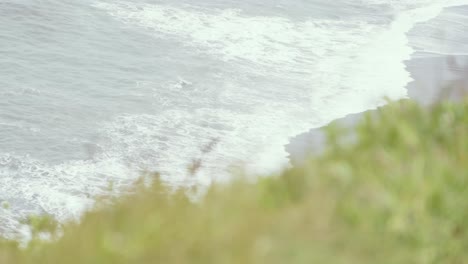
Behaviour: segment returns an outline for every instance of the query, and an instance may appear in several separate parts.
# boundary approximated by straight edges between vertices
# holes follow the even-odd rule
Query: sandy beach
[[[352,125],[363,115],[355,114],[386,104],[384,97],[394,100],[410,97],[423,103],[439,96],[438,88],[447,86],[464,87],[467,59],[461,56],[449,57],[435,54],[468,55],[468,0],[347,0],[325,1],[282,0],[278,1],[255,0],[184,0],[180,1],[124,0],[7,0],[0,3],[0,99],[0,204],[7,204],[8,209],[0,207],[0,236],[11,237],[28,236],[22,220],[31,215],[49,215],[60,222],[77,219],[101,197],[126,195],[130,185],[148,172],[157,172],[161,181],[174,189],[203,190],[215,182],[229,182],[240,168],[248,175],[272,175],[290,165],[289,152],[294,160],[300,160],[310,152],[319,151],[324,140],[320,128],[301,135],[313,128],[322,127],[335,120]],[[410,86],[410,71],[415,81]]]
[[[455,100],[468,90],[468,56],[456,56],[434,55],[425,54],[424,56],[414,56],[414,58],[406,62],[406,66],[412,77],[413,81],[407,85],[409,98],[425,105],[429,104],[441,98]],[[321,151],[325,139],[324,134],[321,128],[312,129],[308,132],[292,138],[286,149],[290,155],[291,163],[296,164],[302,162],[308,156]],[[347,127],[351,126],[363,117],[364,113],[352,114],[340,119],[336,120],[340,125]]]

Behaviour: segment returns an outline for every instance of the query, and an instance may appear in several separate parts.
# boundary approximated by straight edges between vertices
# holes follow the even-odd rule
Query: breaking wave
[[[240,9],[199,7],[191,5],[133,3],[125,1],[100,1],[93,4],[94,8],[118,21],[126,28],[147,34],[155,41],[168,38],[179,44],[185,53],[195,54],[187,64],[206,65],[206,73],[174,77],[173,81],[165,83],[144,81],[133,87],[155,107],[147,113],[121,113],[99,128],[100,141],[94,143],[89,159],[50,164],[35,157],[0,154],[0,200],[7,202],[9,208],[0,208],[0,231],[8,236],[24,236],[28,234],[20,220],[29,214],[44,213],[53,215],[59,220],[78,218],[83,210],[93,205],[95,196],[118,193],[138,178],[142,171],[158,171],[165,182],[176,187],[207,186],[214,181],[229,180],[230,171],[240,167],[249,173],[264,174],[289,166],[284,147],[291,137],[349,114],[375,108],[385,103],[384,98],[398,99],[407,97],[406,85],[412,80],[403,63],[416,51],[409,44],[408,34],[416,24],[436,18],[446,6],[468,4],[463,1],[394,1],[369,0],[365,1],[340,1],[341,4],[365,5],[384,10],[385,19],[366,15],[343,18],[311,18],[296,20],[286,15],[270,16],[253,16]],[[195,174],[189,168],[195,159],[203,160]],[[423,44],[421,40],[419,49],[431,50]],[[8,123],[8,127],[22,125],[18,123]]]

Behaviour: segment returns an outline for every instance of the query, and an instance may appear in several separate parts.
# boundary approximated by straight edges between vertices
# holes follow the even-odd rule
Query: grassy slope
[[[430,109],[423,109],[407,101],[392,104],[367,117],[355,130],[357,137],[355,144],[340,144],[347,133],[332,125],[327,128],[330,141],[324,154],[313,158],[304,167],[291,169],[279,175],[262,179],[253,185],[240,180],[227,186],[213,186],[204,199],[196,204],[189,202],[182,193],[168,195],[168,189],[158,183],[149,189],[135,187],[138,194],[120,199],[115,206],[98,209],[85,215],[81,224],[70,223],[64,227],[64,235],[56,243],[33,242],[27,250],[20,251],[13,245],[0,246],[0,263],[225,263],[360,263],[468,263],[468,101],[458,104],[442,103]]]

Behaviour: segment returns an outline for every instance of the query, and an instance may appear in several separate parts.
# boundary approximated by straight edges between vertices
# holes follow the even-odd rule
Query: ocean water
[[[398,99],[407,97],[406,85],[412,80],[403,62],[415,57],[468,54],[467,24],[467,0],[337,0],[333,1],[305,0],[179,0],[0,0],[0,202],[9,206],[0,207],[0,234],[7,237],[24,237],[29,233],[20,220],[30,214],[49,214],[61,221],[79,217],[83,210],[93,205],[96,195],[117,194],[146,171],[160,171],[163,182],[175,187],[204,187],[215,181],[227,181],[231,171],[243,170],[255,174],[269,173],[289,165],[285,147],[291,137],[349,114],[375,108],[385,103],[384,98]],[[203,160],[200,169],[192,176],[187,169],[196,160]]]

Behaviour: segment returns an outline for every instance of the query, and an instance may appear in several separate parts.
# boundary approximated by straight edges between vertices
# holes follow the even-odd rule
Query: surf
[[[92,11],[102,15],[101,20],[117,22],[120,32],[134,32],[170,51],[167,56],[154,57],[155,63],[167,63],[177,57],[180,69],[152,74],[164,76],[166,81],[149,81],[136,74],[134,79],[126,81],[129,88],[123,91],[113,90],[110,98],[117,100],[119,92],[138,103],[146,103],[149,109],[134,111],[129,107],[99,123],[96,132],[98,140],[92,142],[92,148],[87,159],[68,160],[55,163],[43,160],[39,154],[23,155],[4,152],[0,154],[0,198],[10,204],[9,209],[2,209],[2,233],[11,237],[28,235],[22,220],[27,214],[50,214],[60,221],[79,218],[82,212],[93,206],[95,197],[102,195],[118,195],[146,171],[160,172],[163,182],[176,188],[203,188],[215,181],[229,181],[232,174],[241,170],[250,175],[262,175],[277,171],[290,165],[284,148],[290,138],[349,114],[373,109],[386,103],[384,97],[396,100],[407,96],[406,85],[412,80],[403,63],[415,53],[407,34],[417,25],[434,19],[447,7],[468,3],[461,1],[356,1],[343,1],[333,4],[333,8],[352,6],[353,13],[361,4],[366,9],[349,17],[328,16],[294,18],[285,7],[260,14],[234,6],[164,2],[160,4],[137,3],[122,1],[93,1]],[[28,123],[0,121],[7,126],[29,130],[35,127]],[[189,169],[194,160],[202,160],[194,174]],[[18,101],[23,96],[31,96],[23,100],[34,101],[32,95],[15,92]],[[372,14],[369,10],[382,10],[382,18]],[[342,14],[322,5],[321,10]],[[111,70],[104,69],[103,74],[112,74]]]

